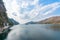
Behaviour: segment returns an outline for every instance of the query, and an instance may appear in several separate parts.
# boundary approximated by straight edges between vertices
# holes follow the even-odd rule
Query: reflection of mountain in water
[[[55,25],[55,24],[31,24],[31,25],[17,25],[12,27],[11,29],[13,29],[8,35],[7,40],[13,40],[14,39],[14,40],[60,40],[60,31],[55,31],[51,29],[50,27],[52,27],[52,26],[58,26],[57,24]],[[60,26],[60,25],[59,26]],[[13,36],[12,36],[13,35]]]

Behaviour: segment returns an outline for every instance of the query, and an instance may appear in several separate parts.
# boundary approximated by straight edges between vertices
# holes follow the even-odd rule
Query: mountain
[[[13,25],[13,24],[9,22],[6,11],[6,9],[2,0],[0,0],[0,27],[4,27],[4,23],[5,24],[9,23],[9,25]]]
[[[15,21],[14,19],[10,19],[10,18],[9,19],[6,12],[6,9],[2,0],[0,0],[0,40],[4,40],[7,36],[11,29],[8,29],[14,25],[17,25],[19,23]],[[7,27],[7,24],[9,27]],[[9,25],[8,25],[9,24]]]
[[[60,16],[52,16],[54,17],[50,17],[46,19],[36,22],[35,22],[32,21],[25,24],[60,24]]]
[[[19,23],[13,19],[11,17],[9,20],[12,24],[13,22],[13,25],[18,25]]]
[[[55,17],[51,17],[38,22],[35,23],[39,24],[60,24],[60,16],[53,16]]]
[[[31,24],[35,24],[37,23],[32,21],[27,23],[26,24],[26,25]]]

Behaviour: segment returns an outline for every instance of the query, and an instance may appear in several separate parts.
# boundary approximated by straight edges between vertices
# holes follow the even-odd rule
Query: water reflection
[[[60,40],[60,25],[58,24],[34,24],[30,25],[16,25],[10,28],[11,29],[12,29],[10,33],[8,35],[6,39],[7,40]]]
[[[50,28],[56,31],[60,31],[60,24],[53,24]]]

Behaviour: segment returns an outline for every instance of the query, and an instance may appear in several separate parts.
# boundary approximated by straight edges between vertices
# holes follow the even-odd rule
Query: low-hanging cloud
[[[7,13],[9,17],[14,19],[20,23],[23,24],[27,22],[32,21],[32,20],[35,21],[40,19],[42,19],[42,16],[44,16],[44,19],[46,15],[50,14],[50,13],[54,12],[55,10],[60,7],[60,2],[55,2],[47,5],[42,6],[43,4],[41,3],[39,4],[39,0],[3,0],[5,5],[5,6],[7,10]],[[12,14],[15,14],[15,15]],[[16,16],[15,15],[16,15]]]

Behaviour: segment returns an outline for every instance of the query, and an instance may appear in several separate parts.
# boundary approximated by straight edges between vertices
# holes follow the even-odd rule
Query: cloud
[[[52,4],[46,6],[48,9],[50,6],[50,10],[47,10],[44,15],[47,15],[53,12],[58,8],[60,7],[60,2],[56,2]]]
[[[40,4],[38,3],[39,2],[39,0],[3,0],[5,4],[5,6],[7,10],[7,13],[9,17],[14,19],[20,23],[23,24],[25,23],[33,20],[33,21],[36,21],[42,19],[43,16],[45,18],[45,16],[55,11],[55,10],[60,7],[60,2],[55,2],[47,5],[42,6],[43,5],[41,2]],[[14,16],[13,13],[15,14]],[[16,15],[16,16],[15,15]]]

